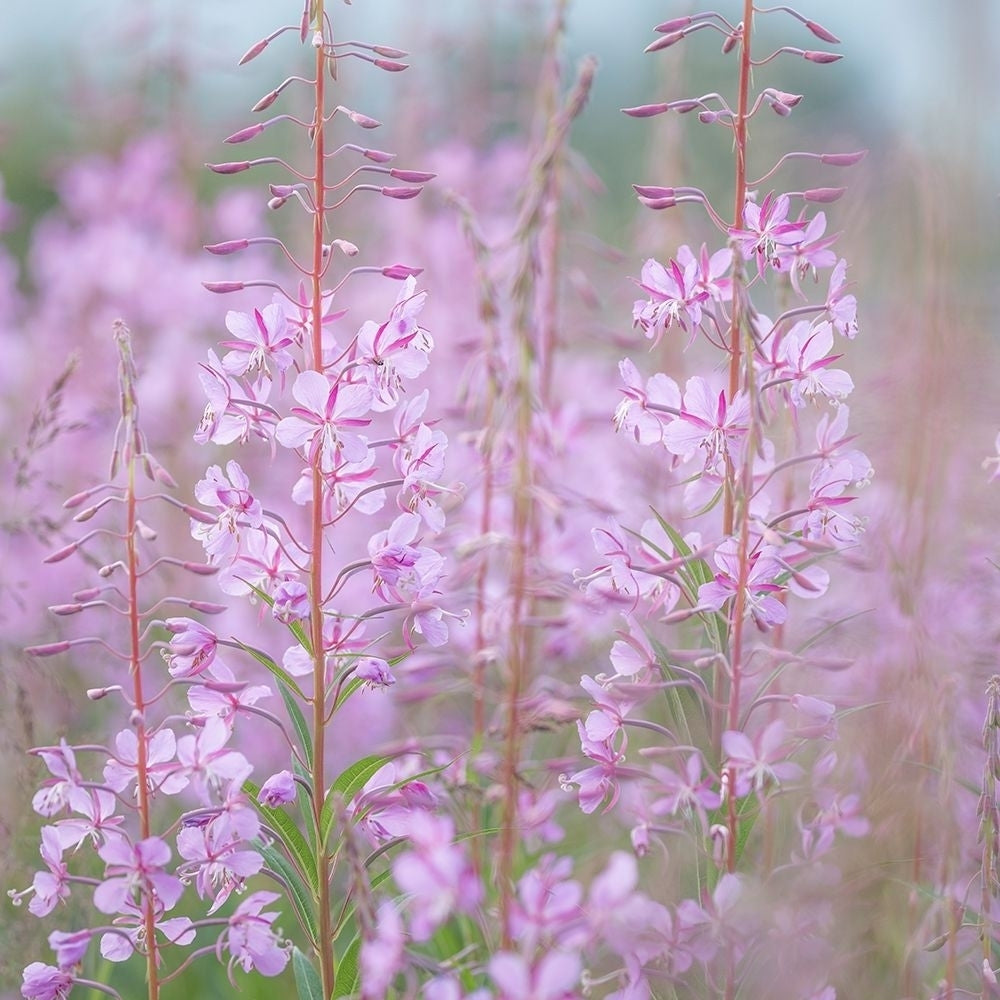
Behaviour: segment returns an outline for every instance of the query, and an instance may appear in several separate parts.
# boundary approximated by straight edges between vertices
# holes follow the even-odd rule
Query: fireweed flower
[[[272,383],[265,379],[253,384],[240,385],[226,373],[216,353],[211,348],[208,352],[208,363],[202,363],[198,378],[208,401],[194,439],[199,444],[212,443],[220,445],[247,441],[252,433],[267,440],[273,436],[272,424],[268,419],[267,403]]]
[[[363,938],[359,955],[362,1000],[380,1000],[388,995],[389,989],[397,973],[403,968],[405,935],[402,919],[392,902],[386,901],[380,904],[376,916],[374,936]]]
[[[782,565],[776,557],[772,547],[765,546],[749,554],[750,565],[747,573],[745,591],[745,607],[759,626],[763,628],[784,623],[788,609],[774,596],[783,592],[783,587],[773,582],[782,572]],[[713,581],[700,586],[698,592],[698,605],[718,611],[728,599],[735,596],[739,590],[739,542],[734,538],[727,538],[716,549],[714,560],[719,570],[716,574]]]
[[[853,392],[853,382],[846,371],[828,367],[841,356],[830,354],[833,344],[833,333],[831,325],[825,322],[813,327],[807,321],[796,324],[782,339],[779,351],[779,365],[774,375],[779,379],[790,379],[789,396],[795,406],[803,406],[808,398],[823,395],[834,403]]]
[[[752,741],[744,732],[730,730],[723,733],[722,744],[728,766],[735,768],[736,774],[735,794],[741,797],[749,793],[751,789],[760,795],[768,785],[796,779],[802,776],[802,767],[787,759],[790,751],[786,737],[786,726],[783,720],[776,719],[758,733]]]
[[[288,448],[306,447],[309,462],[318,459],[321,469],[332,470],[340,461],[363,462],[368,456],[368,447],[364,438],[351,429],[369,424],[370,420],[366,415],[372,408],[373,394],[370,386],[360,383],[332,382],[320,372],[304,371],[297,376],[291,392],[300,405],[292,408],[291,415],[278,422],[275,435],[280,444]]]
[[[670,412],[680,412],[681,396],[679,388],[673,380],[663,373],[656,373],[644,383],[632,360],[624,359],[618,365],[625,387],[622,391],[625,398],[618,405],[613,420],[616,430],[629,434],[641,445],[661,444],[664,439],[664,430],[671,419]],[[651,409],[651,404],[664,409]]]
[[[151,791],[161,792],[166,795],[176,794],[188,785],[188,777],[176,766],[175,759],[177,743],[173,729],[163,728],[154,732],[145,734],[147,783]],[[109,788],[118,793],[125,791],[138,778],[139,737],[132,728],[119,731],[115,739],[115,755],[110,758],[104,768],[104,779]]]
[[[457,910],[468,913],[480,902],[482,886],[462,849],[454,843],[455,829],[451,818],[436,816],[421,809],[410,813],[407,829],[411,849],[398,856],[392,866],[393,877],[400,889],[409,895],[409,923],[412,936],[416,941],[426,941],[441,924]]]
[[[739,460],[738,448],[749,431],[750,402],[746,393],[739,391],[732,400],[727,400],[725,391],[721,390],[716,394],[705,379],[695,375],[687,381],[680,414],[664,429],[664,443],[669,451],[687,461],[700,450],[705,451],[704,464],[706,470],[722,473],[728,464],[735,465]]]
[[[165,620],[164,625],[173,635],[163,654],[172,678],[181,679],[195,676],[210,668],[215,660],[217,647],[217,635],[202,624],[189,618],[180,617]]]
[[[185,882],[193,881],[200,899],[213,899],[209,914],[216,912],[234,891],[241,891],[247,879],[260,871],[265,861],[256,850],[240,848],[242,839],[230,823],[213,821],[206,826],[186,826],[177,835],[177,852],[188,862],[178,868],[178,873]]]
[[[55,967],[34,961],[24,969],[21,995],[27,1000],[66,1000],[73,986],[75,978],[72,974]]]
[[[45,817],[51,817],[62,811],[67,806],[70,793],[84,780],[77,769],[74,750],[62,739],[58,747],[35,748],[32,752],[43,760],[53,777],[46,780],[33,797],[32,805],[35,812]]]
[[[787,253],[789,248],[803,241],[806,227],[804,223],[787,221],[790,204],[788,194],[776,196],[771,191],[760,205],[748,198],[744,207],[742,228],[731,226],[729,233],[745,259],[755,258],[759,275],[763,276],[766,267],[780,268],[779,249]]]
[[[51,913],[59,902],[64,901],[70,897],[69,874],[62,857],[65,846],[55,826],[44,826],[41,831],[41,841],[40,854],[48,870],[36,872],[33,878],[31,887],[22,891],[9,890],[8,895],[15,905],[21,905],[24,895],[32,895],[28,905],[29,912],[40,918]]]
[[[169,910],[176,904],[183,892],[183,885],[177,877],[166,872],[165,868],[171,857],[170,847],[160,838],[154,836],[133,844],[121,837],[110,837],[98,850],[98,854],[106,864],[105,877],[94,893],[94,906],[104,914],[126,913],[136,894],[154,899],[158,907]]]
[[[274,366],[282,377],[295,360],[287,348],[295,343],[295,335],[290,331],[283,306],[273,302],[262,310],[255,309],[249,314],[232,311],[227,313],[225,321],[226,327],[234,336],[234,340],[222,342],[221,346],[231,348],[222,360],[223,369],[231,375],[256,377],[268,379],[272,378],[270,366]]]
[[[212,801],[213,795],[224,783],[247,773],[248,763],[243,753],[225,748],[232,735],[232,729],[224,719],[217,715],[208,718],[195,735],[186,735],[177,740],[176,751],[178,765],[197,796],[207,805]]]
[[[254,970],[265,976],[272,977],[280,974],[287,964],[290,956],[290,945],[286,944],[272,926],[279,914],[275,912],[262,912],[264,907],[280,898],[276,892],[260,891],[247,896],[229,919],[227,928],[218,939],[216,950],[221,961],[224,948],[230,953],[229,968],[231,973],[234,966],[239,965],[247,972]]]
[[[258,802],[273,808],[295,801],[297,793],[294,777],[290,771],[282,770],[272,775],[261,785],[258,797]]]
[[[429,363],[428,355],[433,348],[433,341],[429,334],[418,325],[416,320],[426,300],[426,292],[415,293],[416,281],[412,276],[405,280],[388,320],[380,326],[368,320],[358,332],[356,346],[356,360],[371,391],[371,409],[379,413],[394,408],[399,401],[403,381],[415,378],[425,371]]]
[[[205,478],[195,486],[195,497],[202,506],[220,508],[216,524],[205,524],[191,519],[191,535],[201,542],[209,561],[214,564],[221,564],[236,557],[240,549],[241,527],[260,528],[263,522],[261,504],[249,490],[249,479],[236,461],[229,461],[224,477],[219,466],[209,466]]]

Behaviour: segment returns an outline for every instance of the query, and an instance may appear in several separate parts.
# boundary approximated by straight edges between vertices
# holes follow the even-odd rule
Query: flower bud
[[[407,200],[417,196],[422,191],[422,187],[418,186],[384,186],[379,189],[382,195],[398,200]]]
[[[693,19],[691,16],[681,16],[656,25],[653,30],[659,33],[672,33],[680,30],[692,23]]]
[[[205,166],[214,172],[221,174],[234,174],[249,169],[251,165],[250,161],[233,161],[216,164],[206,163]]]
[[[210,245],[206,245],[202,248],[210,253],[217,255],[226,255],[246,249],[249,245],[248,239],[237,239]]]
[[[649,117],[661,114],[671,109],[671,104],[667,103],[660,103],[658,104],[651,104],[619,109],[624,113],[632,117],[641,118]]]
[[[434,173],[419,171],[390,168],[389,173],[393,178],[410,183],[421,184],[431,181],[438,176]]]
[[[667,34],[646,46],[644,53],[650,53],[662,50],[670,47],[684,38],[684,32],[676,32]]]
[[[385,163],[395,159],[396,154],[379,150],[369,148],[361,151],[365,157],[377,163]]]
[[[202,282],[203,287],[210,292],[222,294],[232,292],[244,290],[244,283],[237,281],[214,281],[212,282]]]
[[[811,62],[819,64],[828,64],[838,61],[844,57],[840,54],[821,51],[804,51],[802,54],[803,58]]]
[[[400,72],[409,68],[408,64],[403,63],[392,60],[380,59],[374,59],[373,64],[378,68],[390,72]]]
[[[228,144],[238,144],[253,139],[263,131],[265,127],[265,123],[257,123],[236,132],[232,134],[222,141]]]
[[[396,280],[404,280],[411,276],[416,276],[422,273],[423,269],[400,264],[394,264],[394,265],[383,267],[381,272],[383,276]]]

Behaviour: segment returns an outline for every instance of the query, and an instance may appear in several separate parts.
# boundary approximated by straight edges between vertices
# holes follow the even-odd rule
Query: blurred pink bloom
[[[567,1000],[577,995],[575,988],[579,980],[581,969],[580,956],[574,952],[555,950],[546,953],[535,963],[531,963],[521,955],[509,952],[499,952],[492,957],[489,963],[489,974],[499,990],[499,1000]]]
[[[726,766],[736,769],[736,785],[734,793],[741,798],[752,790],[759,795],[770,785],[779,785],[784,781],[796,780],[804,773],[799,765],[786,759],[790,751],[786,738],[786,726],[783,720],[775,719],[762,730],[758,731],[752,741],[744,732],[728,730],[722,735],[722,746],[726,759]]]
[[[362,940],[359,959],[362,1000],[382,1000],[389,995],[389,989],[397,973],[403,967],[405,934],[400,915],[391,901],[385,901],[380,904],[376,916],[374,937],[365,936]]]
[[[858,329],[856,314],[857,303],[854,295],[846,293],[846,261],[841,259],[837,263],[831,275],[826,302],[827,315],[836,330],[845,337],[852,339],[856,336]]]
[[[21,996],[27,1000],[66,1000],[74,983],[74,976],[55,967],[36,962],[30,964],[24,969]]]
[[[454,843],[455,832],[453,820],[420,810],[410,813],[407,832],[411,849],[398,856],[392,866],[393,876],[399,888],[410,896],[410,929],[415,941],[428,941],[436,928],[456,911],[471,912],[481,900],[482,887],[462,848]]]
[[[93,934],[93,930],[87,929],[74,932],[53,931],[49,936],[48,941],[50,946],[56,954],[58,964],[61,969],[69,969],[81,963],[84,958]]]
[[[619,404],[614,415],[614,424],[617,431],[631,434],[639,445],[651,445],[663,442],[663,431],[672,418],[669,412],[649,408],[649,404],[679,412],[681,404],[681,395],[677,384],[665,374],[657,373],[650,377],[643,388],[642,379],[634,363],[628,359],[623,359],[618,365],[625,387],[622,391],[625,397]]]

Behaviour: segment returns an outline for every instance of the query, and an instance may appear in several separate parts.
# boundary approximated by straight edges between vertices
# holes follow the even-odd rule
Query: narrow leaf
[[[279,836],[290,854],[294,859],[300,872],[306,877],[314,893],[318,886],[318,882],[316,856],[302,833],[291,817],[284,810],[270,807],[256,801],[260,789],[253,781],[246,780],[244,786],[250,796],[254,798],[257,810],[268,824]]]
[[[313,965],[302,951],[297,947],[293,947],[292,956],[292,962],[299,1000],[324,1000],[321,980]]]
[[[254,846],[264,859],[267,866],[279,876],[287,887],[289,900],[303,929],[313,942],[318,941],[319,929],[316,917],[313,896],[299,873],[281,851],[272,845],[268,845],[256,840]]]

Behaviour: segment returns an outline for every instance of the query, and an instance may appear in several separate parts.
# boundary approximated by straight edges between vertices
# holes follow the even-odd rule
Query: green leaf
[[[295,981],[299,1000],[324,1000],[322,984],[320,977],[315,968],[303,952],[297,947],[293,946],[292,955],[292,962]]]
[[[294,693],[283,685],[279,683],[279,691],[303,751],[307,768],[311,769],[313,765],[313,755],[312,738],[307,721],[295,697]]]
[[[234,640],[238,646],[257,660],[278,680],[281,685],[290,689],[300,698],[304,697],[303,692],[291,675],[280,666],[265,652],[238,640]]]
[[[314,896],[295,867],[278,848],[255,840],[254,846],[264,859],[267,866],[278,875],[287,887],[288,898],[304,930],[313,942],[318,941],[319,929],[315,912]]]
[[[325,845],[334,820],[333,807],[335,796],[339,795],[347,803],[382,766],[394,759],[394,755],[369,755],[352,764],[337,777],[325,799],[321,813],[320,828],[321,843]]]
[[[316,856],[308,842],[291,817],[284,810],[270,807],[255,801],[257,809],[266,822],[275,830],[297,864],[299,871],[304,874],[315,894],[318,887],[318,881]],[[259,787],[250,780],[245,780],[244,786],[250,796],[256,800],[259,793]]]
[[[339,998],[351,995],[358,992],[360,985],[359,954],[361,942],[360,935],[356,934],[350,942],[338,965],[334,998]]]

